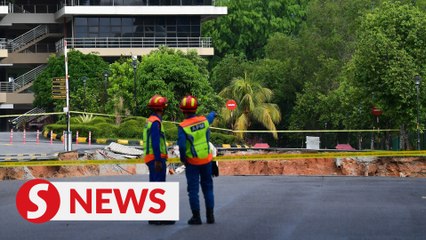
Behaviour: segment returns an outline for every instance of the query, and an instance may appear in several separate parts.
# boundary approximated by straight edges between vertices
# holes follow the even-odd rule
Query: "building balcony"
[[[212,0],[66,0],[63,4],[66,6],[192,6],[209,5],[213,5],[214,1]]]
[[[49,4],[30,4],[25,1],[17,1],[13,4],[8,2],[4,0],[0,0],[0,16],[4,16],[10,13],[56,13],[60,10],[65,7],[120,7],[151,6],[173,6],[177,7],[182,6],[207,6],[214,7],[214,0],[67,0],[59,2],[53,1]]]
[[[166,46],[170,48],[175,48],[186,52],[190,50],[195,50],[199,55],[210,56],[214,54],[214,52],[211,41],[211,38],[207,37],[130,37],[97,37],[95,38],[66,38],[68,49],[74,49],[86,54],[90,53],[94,53],[100,56],[118,56],[145,55],[152,51],[157,49],[161,46]],[[64,39],[56,43],[56,51],[59,52],[63,51],[64,47]]]

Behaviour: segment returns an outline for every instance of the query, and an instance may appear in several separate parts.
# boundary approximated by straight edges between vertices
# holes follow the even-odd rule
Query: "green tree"
[[[338,128],[351,128],[355,126],[346,126],[344,122],[331,121],[331,116],[335,117],[337,113],[336,109],[342,109],[340,113],[342,117],[336,119],[343,119],[348,116],[348,109],[341,107],[339,101],[331,101],[337,105],[331,106],[326,97],[338,89],[345,74],[346,64],[350,61],[355,50],[356,38],[356,31],[360,26],[362,17],[368,12],[380,5],[380,1],[362,0],[322,1],[318,0],[311,0],[307,9],[307,20],[297,37],[274,36],[269,42],[267,49],[267,55],[275,59],[290,60],[299,66],[293,72],[292,81],[303,81],[303,90],[298,93],[290,121],[290,129],[309,129]],[[285,47],[279,49],[280,42]],[[285,51],[286,47],[290,50]]]
[[[241,56],[236,56],[232,54],[228,54],[223,57],[218,64],[213,68],[210,81],[213,87],[216,92],[220,92],[224,88],[235,78],[244,76],[244,72],[248,71],[251,65],[244,56],[240,55]]]
[[[129,57],[130,58],[122,58],[115,62],[110,65],[111,76],[109,79],[108,95],[111,96],[109,103],[109,105],[116,106],[120,106],[122,103],[122,108],[123,108],[121,112],[128,113],[134,110],[137,106],[134,100],[134,92],[135,86],[134,71],[132,63],[133,60]],[[136,79],[136,85],[138,85],[138,81]],[[137,60],[137,66],[140,64]],[[138,92],[135,93],[138,94]]]
[[[168,118],[174,120],[178,119],[181,113],[178,107],[180,101],[185,95],[190,94],[198,98],[200,105],[198,112],[203,114],[209,111],[218,109],[223,102],[221,98],[215,94],[208,80],[207,61],[193,53],[184,54],[183,52],[161,47],[160,49],[152,52],[148,55],[143,57],[142,63],[138,65],[138,97],[137,99],[140,113],[146,116],[151,112],[146,106],[150,98],[155,94],[160,94],[168,98],[169,104],[166,114]]]
[[[353,76],[353,84],[364,92],[374,97],[376,102],[383,108],[384,113],[394,120],[395,124],[400,127],[402,137],[401,148],[406,149],[410,147],[406,141],[407,137],[406,129],[415,129],[416,123],[416,91],[413,79],[415,75],[425,76],[426,72],[426,14],[410,4],[402,4],[399,2],[385,2],[381,8],[376,9],[365,17],[359,32],[357,48],[350,65]]]
[[[259,82],[253,80],[247,77],[247,73],[243,78],[237,78],[233,80],[229,86],[223,89],[219,94],[226,99],[231,99],[235,100],[237,104],[237,108],[232,112],[223,107],[221,111],[221,116],[226,123],[231,123],[231,127],[235,130],[243,131],[249,129],[253,121],[255,121],[261,124],[269,130],[276,130],[275,124],[277,124],[281,119],[281,114],[277,105],[269,103],[273,94],[271,90],[262,86]],[[236,134],[240,138],[244,138],[244,133],[240,132]],[[276,140],[278,137],[277,133],[273,132],[273,136]]]
[[[272,90],[274,92],[271,102],[278,105],[284,119],[289,119],[296,99],[296,93],[300,91],[303,83],[301,79],[296,76],[298,76],[299,66],[296,61],[288,59],[282,61],[273,59],[264,59],[253,62],[250,69],[251,70],[250,74],[251,78],[263,83],[263,86]],[[279,127],[280,129],[284,128],[288,128],[289,121],[281,121]]]
[[[104,81],[102,73],[108,68],[108,63],[98,56],[93,54],[84,54],[78,51],[70,51],[68,54],[69,80],[70,94],[70,109],[80,111],[84,110],[84,99],[86,99],[86,110],[90,112],[99,112],[102,110],[105,103],[101,101],[105,89],[98,86],[103,86],[103,80]],[[49,59],[45,70],[38,76],[33,85],[35,98],[33,105],[44,108],[49,111],[58,111],[62,112],[65,105],[65,100],[54,100],[52,97],[52,77],[65,77],[64,55],[58,56],[52,55]],[[83,77],[86,77],[86,92],[84,92],[83,83]]]
[[[202,32],[207,36],[212,37],[215,47],[216,55],[221,56],[232,53],[238,56],[242,53],[250,60],[263,57],[263,48],[267,40],[272,33],[279,32],[289,34],[293,34],[297,32],[300,24],[305,16],[305,8],[308,1],[302,0],[237,0],[233,1],[222,1],[218,4],[225,4],[228,8],[228,15],[204,23]]]

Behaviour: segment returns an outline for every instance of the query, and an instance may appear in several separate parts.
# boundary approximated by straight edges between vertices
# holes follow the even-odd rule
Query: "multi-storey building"
[[[32,83],[43,70],[50,54],[63,54],[63,44],[66,39],[68,49],[75,49],[85,53],[95,52],[101,56],[110,59],[121,56],[142,55],[146,54],[162,45],[183,50],[195,49],[199,55],[213,55],[214,50],[210,38],[201,36],[201,23],[206,20],[227,14],[227,8],[214,6],[213,0],[45,0],[0,0],[0,115],[22,113],[26,112],[32,108],[33,96],[31,89]],[[0,118],[0,130],[8,129],[7,118]]]

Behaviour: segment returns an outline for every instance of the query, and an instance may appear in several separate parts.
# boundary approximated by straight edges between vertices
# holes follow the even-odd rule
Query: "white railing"
[[[171,48],[212,48],[211,38],[209,37],[141,37],[137,37],[131,38],[125,37],[121,38],[115,37],[96,37],[94,38],[66,38],[68,48],[156,48],[162,46],[167,46]],[[63,50],[63,44],[64,38],[56,43],[56,51],[58,52]]]
[[[46,112],[45,110],[41,108],[35,107],[29,111],[9,121],[14,127],[14,128],[18,128],[23,122],[28,123],[40,117],[41,114]],[[36,115],[36,114],[40,114],[40,115]]]
[[[10,3],[9,6],[9,13],[55,13],[60,9],[61,5],[62,4],[14,4]]]
[[[48,33],[48,26],[46,25],[40,25],[36,27],[21,35],[14,39],[9,42],[10,50],[13,52],[20,48],[21,48],[39,37]]]
[[[12,82],[0,82],[0,92],[14,92],[14,91],[16,84],[15,84]]]
[[[0,49],[7,49],[7,39],[5,38],[0,38]]]
[[[64,4],[67,6],[136,6],[140,5],[147,6],[172,6],[170,5],[179,6],[186,6],[207,5],[213,5],[215,1],[211,0],[107,0],[99,1],[96,3],[89,0],[66,0]]]
[[[0,92],[15,92],[24,87],[28,84],[34,81],[37,77],[46,67],[46,65],[41,65],[37,67],[18,77],[12,82],[0,82]]]
[[[34,81],[37,77],[46,67],[46,65],[41,65],[37,67],[18,77],[14,80],[13,92],[17,91],[22,88],[26,86],[28,84]]]

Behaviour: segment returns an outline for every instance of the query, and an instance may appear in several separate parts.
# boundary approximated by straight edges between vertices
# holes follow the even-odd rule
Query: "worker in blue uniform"
[[[155,95],[149,100],[148,106],[152,111],[151,116],[147,119],[144,131],[144,152],[145,150],[144,160],[147,165],[149,169],[149,182],[166,182],[166,171],[167,167],[166,162],[168,156],[167,152],[166,139],[163,125],[162,124],[162,117],[167,106],[167,98],[163,97],[159,95]],[[162,225],[174,224],[176,221],[149,221],[149,224]]]
[[[185,171],[187,180],[187,188],[189,199],[190,207],[192,211],[192,217],[188,220],[188,224],[193,225],[197,225],[202,224],[200,214],[199,191],[199,184],[201,186],[205,201],[207,223],[211,224],[215,222],[214,213],[214,198],[212,172],[212,161],[213,157],[209,142],[210,132],[209,127],[214,120],[216,113],[212,112],[205,117],[195,115],[198,106],[198,102],[196,98],[192,96],[185,96],[180,103],[180,108],[185,116],[184,121],[179,124],[178,131],[178,142],[180,154],[180,160],[184,163],[186,167]]]

